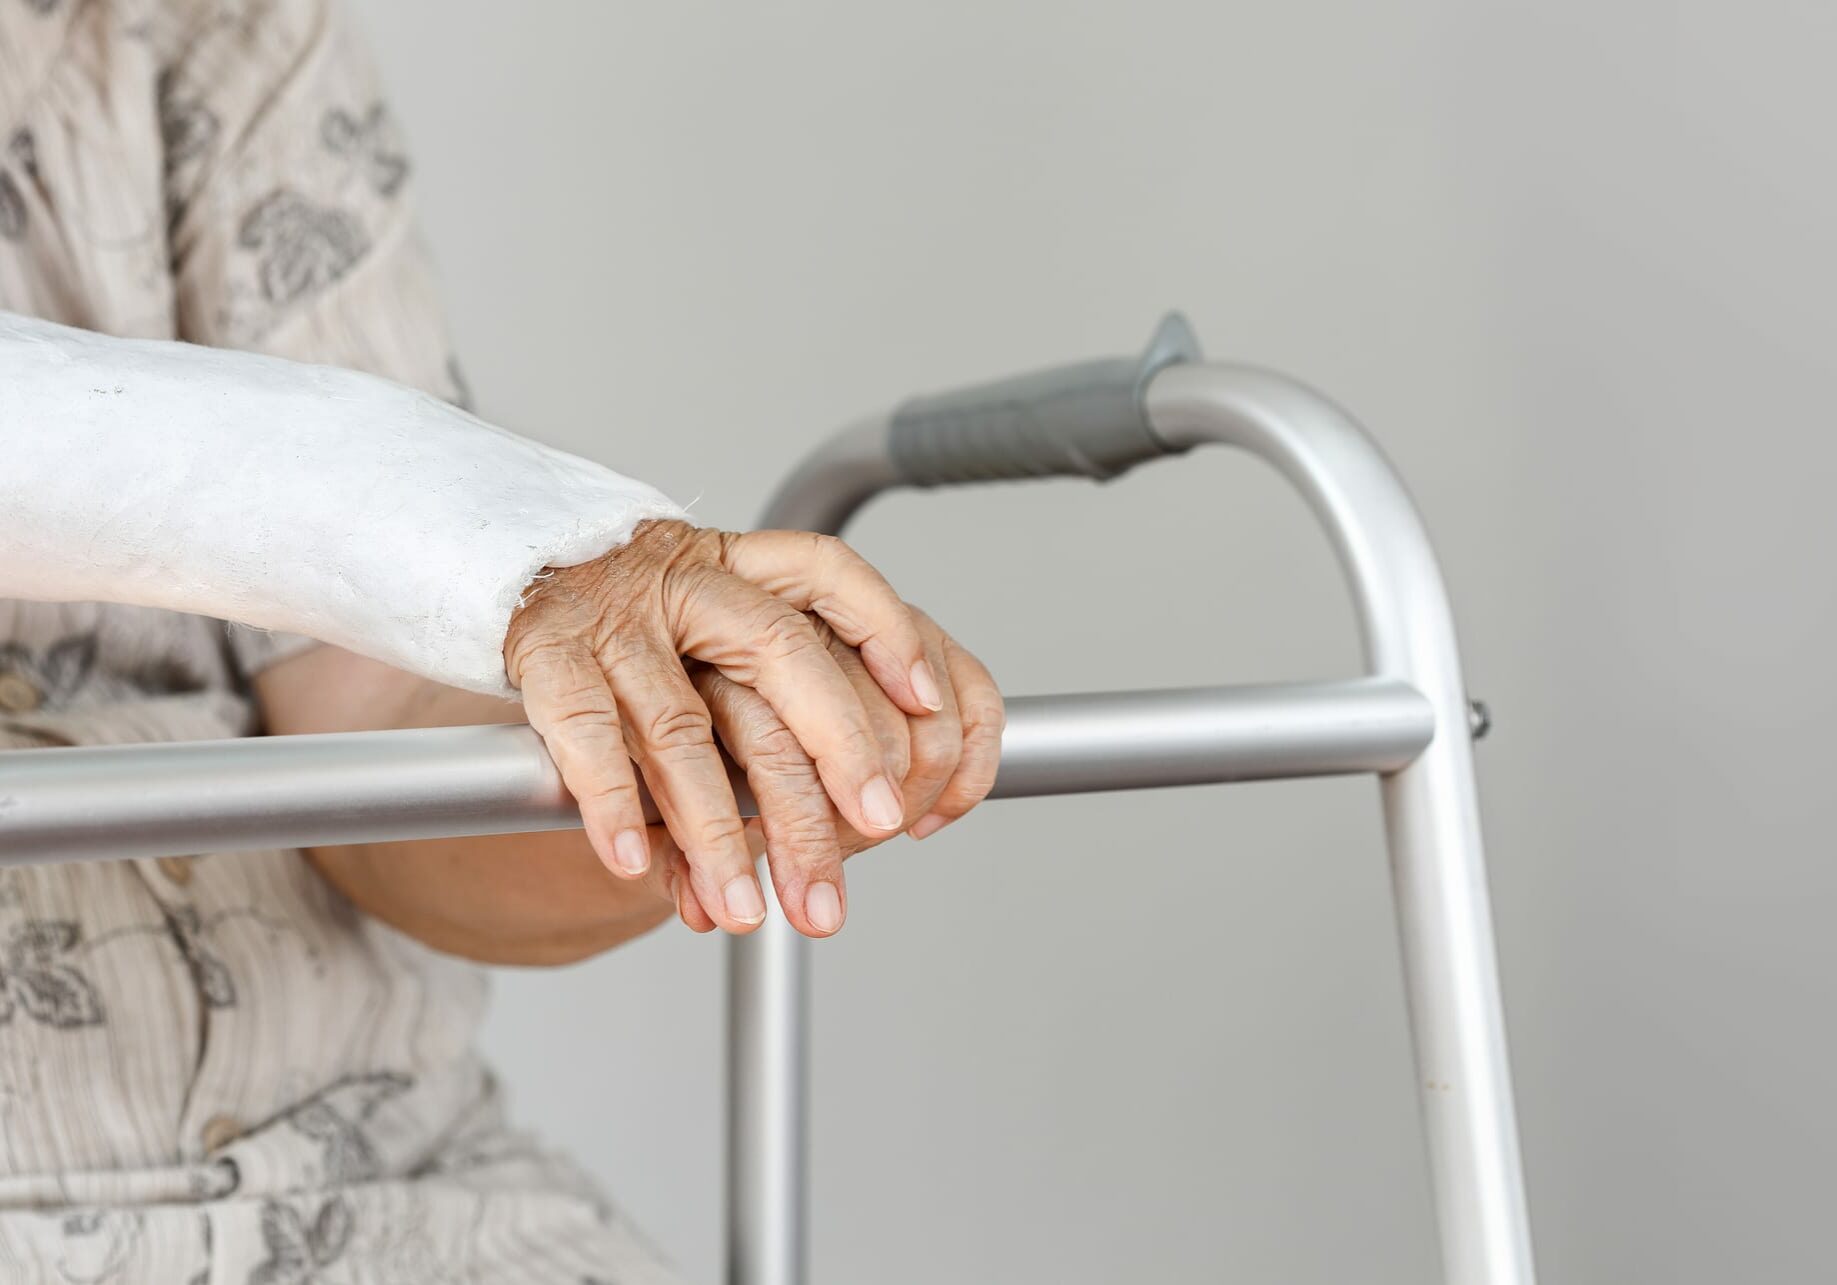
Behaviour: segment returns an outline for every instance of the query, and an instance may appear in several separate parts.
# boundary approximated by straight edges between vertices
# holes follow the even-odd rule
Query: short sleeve
[[[411,162],[362,42],[342,6],[330,0],[207,5],[159,78],[159,106],[178,335],[184,340],[371,372],[470,408],[439,301],[435,273],[414,214]],[[305,639],[232,626],[230,652],[248,675],[311,644]]]

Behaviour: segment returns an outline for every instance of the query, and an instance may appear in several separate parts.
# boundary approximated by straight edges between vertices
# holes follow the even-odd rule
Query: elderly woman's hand
[[[692,672],[723,744],[745,772],[761,811],[758,832],[763,839],[779,898],[793,927],[810,936],[826,936],[838,930],[847,911],[841,860],[884,841],[887,835],[863,833],[837,814],[819,781],[816,766],[771,705],[757,692],[708,667],[697,666]],[[922,717],[910,718],[885,695],[868,671],[859,652],[842,641],[824,621],[813,622],[836,661],[860,695],[888,757],[900,773],[907,812],[901,827],[921,840],[969,811],[989,794],[998,768],[1005,713],[1001,696],[988,670],[917,608],[910,608],[919,626],[932,667],[941,677],[942,708]],[[680,883],[675,887],[678,914],[692,930],[707,931],[717,924]]]
[[[984,669],[902,601],[878,573],[837,539],[795,532],[724,533],[658,520],[642,525],[629,543],[591,563],[555,571],[537,584],[511,622],[505,645],[506,670],[581,810],[588,838],[607,869],[627,878],[663,877],[690,925],[747,932],[762,922],[766,908],[742,821],[716,745],[717,722],[759,801],[769,862],[787,914],[801,931],[823,936],[841,926],[841,856],[908,828],[922,836],[980,801],[994,778],[1001,704]],[[652,871],[632,759],[636,759],[679,852],[668,871]]]

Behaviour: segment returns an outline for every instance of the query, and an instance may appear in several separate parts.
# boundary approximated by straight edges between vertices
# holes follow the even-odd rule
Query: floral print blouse
[[[641,1238],[571,1165],[508,1128],[493,1080],[472,1049],[485,992],[484,974],[367,918],[321,880],[297,851],[275,851],[0,870],[0,1281],[228,1285],[664,1282],[675,1280]],[[126,336],[182,339],[364,369],[464,402],[408,202],[410,166],[364,57],[332,0],[0,0],[0,308]],[[311,643],[139,607],[0,602],[0,750],[244,735],[257,730],[248,684],[257,670]]]

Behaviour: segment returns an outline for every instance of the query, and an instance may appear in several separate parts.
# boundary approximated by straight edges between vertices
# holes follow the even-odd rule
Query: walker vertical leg
[[[1445,1276],[1450,1285],[1531,1285],[1533,1278],[1528,1222],[1504,1033],[1504,1024],[1464,702],[1457,713],[1439,701],[1437,735],[1415,764],[1383,779],[1382,790],[1403,962]]]
[[[1071,473],[1108,477],[1130,462],[1209,443],[1237,446],[1272,462],[1308,501],[1332,540],[1357,601],[1371,675],[1406,684],[1434,710],[1434,737],[1416,760],[1383,778],[1382,789],[1406,985],[1444,1276],[1449,1285],[1535,1285],[1478,813],[1466,697],[1449,604],[1428,537],[1402,483],[1371,439],[1346,415],[1313,391],[1275,374],[1241,367],[1199,365],[1189,357],[1171,366],[1103,363],[934,399],[900,466],[885,421],[866,423],[813,456],[784,486],[766,524],[833,533],[865,499],[890,486]],[[806,946],[779,917],[733,947],[730,1065],[730,1285],[802,1285],[806,1257],[805,1150]],[[1115,441],[1104,434],[1121,407],[1125,449],[1115,457],[1090,453]]]
[[[1469,712],[1449,603],[1427,534],[1401,482],[1373,441],[1337,407],[1301,385],[1256,369],[1186,365],[1158,373],[1145,398],[1150,422],[1172,448],[1219,442],[1248,450],[1275,465],[1304,497],[1328,531],[1355,594],[1371,673],[1408,682],[1428,699],[1437,716],[1435,738],[1412,764],[1383,778],[1382,788],[1403,963],[1444,1275],[1449,1285],[1533,1285],[1534,1270],[1474,779]]]
[[[804,1285],[807,1274],[809,945],[778,913],[771,914],[756,932],[730,941],[727,1066],[727,1285]],[[886,419],[867,420],[829,443],[818,467],[792,475],[766,509],[760,527],[838,533],[861,504],[897,481],[886,451]]]
[[[806,1277],[808,946],[780,915],[772,915],[756,932],[730,943],[729,980],[727,1198],[730,1221],[727,1278],[736,1285],[802,1285]]]

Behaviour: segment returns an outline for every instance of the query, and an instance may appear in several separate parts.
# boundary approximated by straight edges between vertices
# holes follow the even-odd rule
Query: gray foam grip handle
[[[1143,357],[1096,360],[911,400],[896,409],[891,421],[890,448],[895,468],[902,482],[918,486],[1052,476],[1113,477],[1143,461],[1172,453],[1153,433],[1144,413],[1142,395],[1149,378],[1164,366],[1199,359],[1198,344],[1183,317],[1171,312],[1162,322]]]

